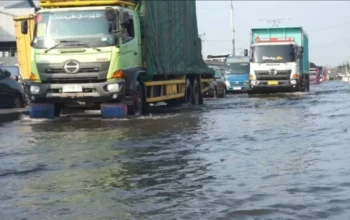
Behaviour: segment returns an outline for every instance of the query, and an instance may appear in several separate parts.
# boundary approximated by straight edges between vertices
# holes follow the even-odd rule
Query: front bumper
[[[297,89],[299,84],[299,80],[298,79],[296,80],[255,80],[256,83],[252,83],[252,80],[249,80],[249,86],[250,90],[286,90],[284,89],[290,90]],[[278,84],[271,84],[270,85],[271,81],[278,82]],[[292,84],[292,82],[293,81],[296,83]]]
[[[241,92],[245,92],[249,90],[249,86],[247,85],[239,85],[235,86],[231,86],[227,87],[227,92],[230,93]]]
[[[85,101],[94,101],[98,102],[105,101],[120,100],[124,98],[125,92],[125,84],[124,80],[110,80],[110,81],[90,83],[77,83],[73,84],[69,83],[60,84],[54,83],[44,83],[30,82],[29,84],[29,96],[32,101],[45,100],[51,100],[62,101],[66,100]],[[64,87],[74,85],[82,88],[82,91],[76,92],[63,92]],[[112,92],[107,90],[107,86],[113,84],[119,84],[119,90],[113,91]],[[39,92],[33,93],[30,90],[31,86],[35,86],[39,88]]]

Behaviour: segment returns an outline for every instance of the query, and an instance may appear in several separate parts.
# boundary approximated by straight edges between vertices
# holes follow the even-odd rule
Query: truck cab
[[[48,102],[62,104],[67,104],[81,101],[91,104],[106,102],[111,102],[123,99],[125,82],[123,74],[120,70],[132,67],[142,66],[140,41],[139,17],[135,10],[117,5],[108,7],[104,6],[76,6],[79,2],[49,2],[41,1],[41,6],[45,6],[35,14],[34,28],[31,46],[33,50],[31,62],[30,83],[30,97],[33,102]],[[28,21],[23,21],[21,25],[21,33],[29,35],[28,26]],[[59,3],[67,5],[55,8]]]
[[[254,92],[271,91],[280,92],[303,91],[309,91],[309,83],[308,75],[309,71],[308,48],[308,39],[307,35],[301,27],[278,27],[276,28],[260,28],[252,29],[251,38],[250,78],[249,83],[250,91]]]
[[[225,81],[228,93],[240,92],[247,91],[249,87],[249,83],[250,61],[249,57],[243,56],[236,56],[234,57],[228,57],[226,61],[225,68]]]

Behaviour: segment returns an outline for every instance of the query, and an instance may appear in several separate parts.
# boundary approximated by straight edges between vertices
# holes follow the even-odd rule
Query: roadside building
[[[35,12],[35,5],[33,0],[16,0],[6,1],[0,0],[0,62],[3,62],[4,64],[11,65],[17,64],[17,55],[16,51],[17,51],[16,43],[15,30],[13,18],[15,16],[21,15],[32,14]]]

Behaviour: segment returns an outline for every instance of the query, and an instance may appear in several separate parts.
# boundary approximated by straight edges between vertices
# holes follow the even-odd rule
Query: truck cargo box
[[[196,5],[195,0],[179,1],[173,1],[159,0],[157,1],[135,0],[137,10],[139,11],[142,22],[142,26],[144,52],[143,56],[146,63],[147,72],[152,75],[173,74],[214,74],[214,71],[208,68],[202,57],[202,53],[201,40],[198,35],[196,12]]]
[[[308,73],[309,71],[309,41],[308,36],[302,27],[271,27],[269,28],[255,28],[251,29],[251,44],[255,44],[256,42],[256,38],[259,37],[260,39],[281,38],[286,39],[290,38],[294,38],[295,43],[299,46],[303,46],[304,48],[303,59],[303,65],[304,73]]]

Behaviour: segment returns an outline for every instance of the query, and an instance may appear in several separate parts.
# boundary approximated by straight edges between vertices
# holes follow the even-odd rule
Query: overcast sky
[[[281,22],[280,26],[302,26],[309,36],[310,60],[318,65],[336,65],[346,60],[350,60],[350,1],[233,1],[235,14],[234,19],[236,42],[236,48],[248,48],[250,39],[250,28],[255,27],[272,26],[266,22],[258,21],[259,18],[274,19],[286,17],[292,18]],[[232,36],[230,14],[230,1],[205,1],[197,0],[197,14],[199,34],[205,33],[203,45],[203,55],[209,54],[228,53],[232,51]],[[236,54],[241,53],[237,49]]]

